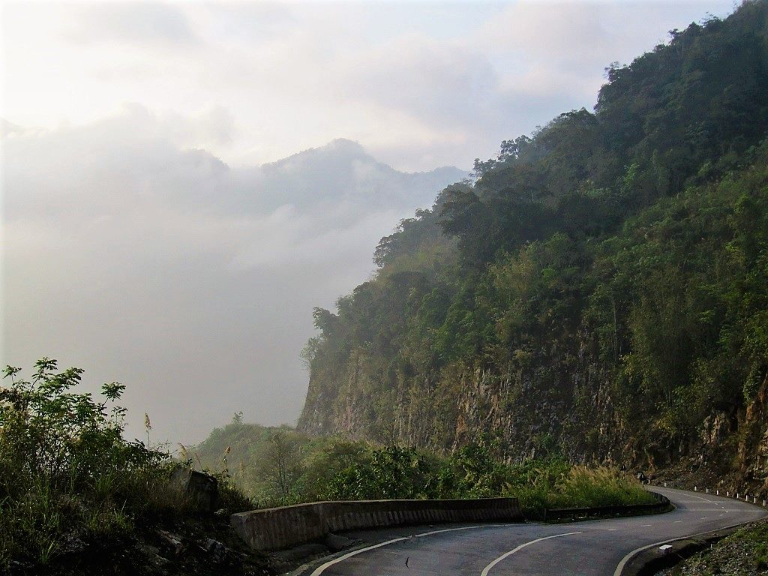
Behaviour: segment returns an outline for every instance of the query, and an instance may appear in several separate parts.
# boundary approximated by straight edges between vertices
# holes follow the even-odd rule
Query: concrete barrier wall
[[[413,524],[452,522],[496,522],[524,521],[517,498],[492,498],[473,500],[394,500],[323,502],[245,512],[231,515],[231,523],[237,534],[254,550],[271,550],[284,548],[324,537],[328,532]]]
[[[627,516],[642,514],[646,514],[659,513],[667,511],[671,508],[671,503],[666,497],[658,493],[650,491],[656,501],[657,502],[649,504],[627,505],[622,505],[599,507],[587,507],[552,509],[545,509],[544,521],[573,520],[594,517]]]

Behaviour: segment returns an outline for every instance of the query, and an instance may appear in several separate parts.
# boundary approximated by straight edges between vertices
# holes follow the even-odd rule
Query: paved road
[[[319,562],[302,572],[301,576],[427,576],[431,575],[514,576],[617,576],[624,561],[637,550],[647,546],[756,520],[768,515],[766,510],[746,503],[705,494],[653,487],[672,501],[676,508],[673,512],[659,515],[552,525],[541,524],[473,525],[459,525],[360,531],[348,535],[365,541],[369,546]]]

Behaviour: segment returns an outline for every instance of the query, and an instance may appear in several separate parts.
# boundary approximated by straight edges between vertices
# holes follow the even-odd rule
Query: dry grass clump
[[[592,507],[642,504],[655,502],[653,498],[635,478],[614,468],[603,467],[591,468],[583,466],[574,466],[567,475],[555,486],[556,490],[555,502],[560,499],[569,506],[578,507]]]
[[[635,478],[614,468],[605,467],[565,466],[560,463],[540,463],[528,483],[510,487],[508,494],[519,498],[525,515],[530,518],[542,519],[546,509],[559,508],[616,506],[654,503],[654,499]]]

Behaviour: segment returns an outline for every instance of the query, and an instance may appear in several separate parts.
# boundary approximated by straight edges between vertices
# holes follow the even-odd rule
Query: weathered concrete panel
[[[473,500],[399,500],[322,502],[247,512],[231,515],[231,524],[239,536],[254,550],[267,550],[284,548],[324,537],[330,532],[347,529],[391,526],[420,523],[483,521],[523,521],[517,498],[492,498]]]

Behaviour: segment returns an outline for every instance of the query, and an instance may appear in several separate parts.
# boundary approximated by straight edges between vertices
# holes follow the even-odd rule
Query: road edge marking
[[[623,571],[627,564],[631,559],[645,550],[658,546],[690,538],[694,538],[718,532],[722,530],[729,530],[751,522],[754,520],[742,520],[714,530],[706,530],[695,534],[676,537],[644,546],[636,549],[630,552],[620,561],[615,570],[613,576],[622,576]],[[665,486],[664,488],[673,492],[678,492],[686,495],[695,497],[713,504],[718,504],[722,501],[734,500],[720,494],[716,495],[717,500],[708,500],[695,495],[692,491],[675,488],[669,488]],[[674,502],[668,497],[671,503],[674,507]],[[659,486],[652,486],[657,489],[662,488]],[[736,499],[737,503],[742,501]],[[760,506],[756,506],[764,511]]]
[[[654,543],[635,549],[626,555],[617,566],[614,572],[613,576],[622,576],[622,573],[627,563],[636,555],[645,550],[658,546],[678,541],[705,535],[735,528],[754,521],[755,520],[746,520],[741,522],[740,522],[712,530],[709,530],[686,536],[677,537]]]
[[[486,566],[481,573],[481,576],[487,576],[492,568],[500,562],[524,548],[528,546],[545,540],[577,534],[581,534],[583,532],[572,532],[548,536],[536,539],[522,544],[500,556]]]
[[[481,528],[510,526],[513,524],[485,524],[483,525],[476,525],[436,530],[417,534],[412,536],[400,537],[352,551],[341,556],[324,563],[313,571],[310,576],[319,576],[328,568],[349,558],[362,553],[385,546],[414,538],[418,538],[447,532],[467,530]]]
[[[353,556],[360,554],[364,552],[409,539],[409,537],[401,537],[374,545],[359,549],[345,554],[339,557],[329,561],[316,568],[311,574],[311,576],[319,576],[328,568],[333,565],[343,561]]]

